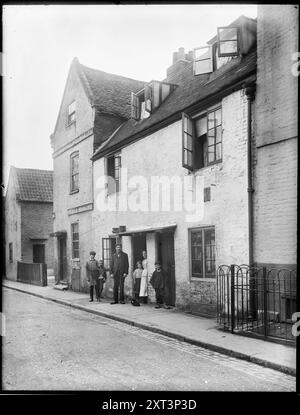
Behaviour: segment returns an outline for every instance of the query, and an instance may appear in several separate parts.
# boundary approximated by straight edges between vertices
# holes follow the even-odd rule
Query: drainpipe
[[[248,193],[248,224],[249,246],[249,267],[253,266],[253,196],[254,188],[253,190],[252,171],[252,102],[255,96],[255,85],[251,85],[246,87],[245,91],[247,98],[247,107],[248,111],[247,122],[247,163],[248,185],[247,189]]]

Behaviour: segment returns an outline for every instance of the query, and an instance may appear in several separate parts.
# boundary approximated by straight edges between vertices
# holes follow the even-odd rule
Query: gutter
[[[250,85],[246,86],[245,92],[247,97],[247,109],[248,113],[247,118],[247,165],[248,187],[247,189],[248,193],[248,226],[249,248],[249,266],[252,267],[253,265],[253,194],[254,192],[252,176],[252,114],[252,102],[255,97],[255,84]]]

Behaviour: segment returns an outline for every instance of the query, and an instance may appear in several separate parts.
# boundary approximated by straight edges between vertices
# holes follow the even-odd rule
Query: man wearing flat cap
[[[99,262],[95,259],[96,253],[95,251],[90,251],[90,257],[89,261],[86,262],[86,271],[87,279],[89,283],[90,291],[90,300],[88,301],[92,302],[93,300],[94,290],[94,286],[95,288],[97,299],[98,297],[97,292],[97,288],[98,278],[100,275],[100,267]]]

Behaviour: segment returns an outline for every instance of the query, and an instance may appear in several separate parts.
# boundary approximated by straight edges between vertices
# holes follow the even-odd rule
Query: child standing
[[[138,303],[140,290],[142,273],[143,272],[142,263],[141,261],[138,261],[136,265],[136,267],[137,267],[133,273],[133,291],[134,301]]]
[[[155,271],[154,271],[150,280],[151,285],[152,285],[155,290],[156,296],[156,304],[155,308],[159,308],[164,307],[162,308],[170,309],[170,307],[165,305],[164,302],[164,298],[165,284],[166,276],[164,272],[161,267],[161,263],[157,262],[155,264]]]

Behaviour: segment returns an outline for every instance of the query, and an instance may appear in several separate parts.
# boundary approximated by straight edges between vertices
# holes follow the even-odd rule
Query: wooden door
[[[43,244],[33,244],[33,262],[36,263],[45,263],[45,245]]]
[[[167,276],[166,280],[165,295],[165,300],[166,304],[175,306],[176,295],[175,274],[175,268],[174,245],[174,232],[169,232],[167,233],[162,233],[160,236],[160,255],[159,255],[163,270],[165,271]]]
[[[67,276],[66,275],[66,259],[67,261],[66,254],[66,238],[59,238],[59,280],[65,280]]]

